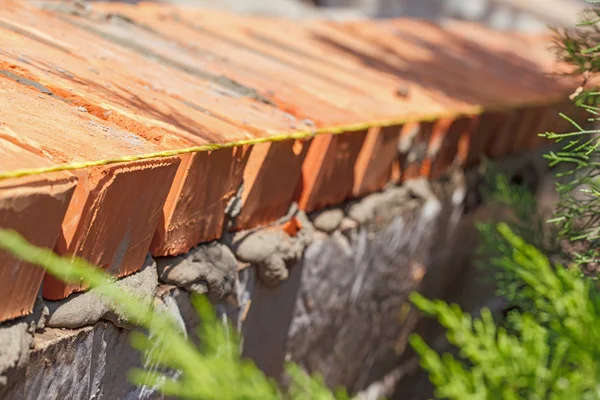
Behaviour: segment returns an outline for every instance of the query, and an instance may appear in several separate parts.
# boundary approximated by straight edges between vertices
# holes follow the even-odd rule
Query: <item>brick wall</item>
[[[356,270],[343,279],[363,280],[362,268],[375,268],[382,277],[396,267],[398,282],[392,279],[386,293],[416,287],[428,258],[396,266],[376,258],[391,240],[390,257],[412,261],[406,242],[408,227],[398,228],[396,217],[408,214],[407,226],[420,226],[422,208],[403,209],[424,195],[404,193],[415,182],[439,181],[475,164],[484,155],[497,159],[538,148],[542,141],[535,133],[549,129],[567,130],[556,110],[566,110],[574,82],[556,80],[547,74],[555,68],[547,49],[548,37],[494,32],[476,24],[455,22],[441,26],[417,20],[334,22],[245,17],[215,11],[144,3],[138,6],[107,3],[85,7],[58,2],[29,3],[5,0],[0,19],[0,227],[16,229],[34,243],[54,249],[59,255],[79,255],[120,279],[124,285],[148,274],[149,298],[188,291],[209,292],[219,297],[237,296],[232,316],[241,314],[258,330],[268,325],[271,304],[275,302],[294,331],[303,332],[293,314],[306,272],[332,280],[342,267],[321,254],[349,253],[347,263]],[[46,344],[71,342],[72,335],[92,335],[101,320],[114,321],[109,310],[81,285],[63,283],[0,252],[0,344],[13,350],[0,364],[0,375],[33,374],[36,367],[25,360],[62,349]],[[276,375],[282,349],[289,345],[286,327],[268,332],[280,353],[264,362],[256,354],[259,345],[245,349],[270,373]],[[352,305],[363,291],[377,300],[378,274],[371,280],[335,289],[355,300],[323,305],[325,309]],[[8,171],[80,165],[65,171],[11,176]],[[385,325],[400,303],[402,296],[378,314]],[[61,328],[73,329],[64,341],[43,341]],[[296,336],[289,334],[292,355],[302,358]],[[377,217],[383,203],[398,214]],[[256,290],[259,301],[250,301],[242,288]],[[177,279],[177,270],[193,272],[189,281]],[[90,312],[71,313],[80,303],[90,307]],[[448,193],[439,195],[439,205],[453,200]],[[397,326],[389,325],[389,338],[400,332]],[[430,245],[423,239],[421,253],[428,255]],[[327,329],[348,329],[335,321]],[[293,265],[309,260],[303,271]],[[381,224],[369,233],[366,224]],[[355,232],[344,240],[340,232]],[[10,385],[23,385],[22,376]]]

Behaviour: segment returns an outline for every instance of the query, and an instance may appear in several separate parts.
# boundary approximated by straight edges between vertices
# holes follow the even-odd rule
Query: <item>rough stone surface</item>
[[[276,286],[268,286],[262,280],[258,280],[252,289],[250,306],[245,317],[242,322],[243,342],[243,355],[252,359],[257,366],[269,376],[276,379],[280,377],[283,371],[288,333],[291,325],[296,300],[301,283],[303,263],[301,260],[291,266],[288,279]]]
[[[46,302],[49,312],[46,324],[49,327],[74,329],[94,324],[103,319],[113,322],[116,326],[129,327],[128,319],[120,313],[119,309],[114,307],[111,302],[104,299],[96,288],[80,294],[75,294],[64,300]],[[148,255],[141,271],[124,278],[113,284],[118,287],[125,290],[138,297],[147,304],[152,304],[158,282],[155,261]]]
[[[314,241],[307,250],[302,261],[302,284],[296,303],[294,317],[291,324],[287,345],[288,356],[308,370],[322,372],[327,384],[334,386],[342,385],[353,391],[363,389],[375,380],[383,378],[399,361],[409,333],[415,327],[416,317],[412,313],[401,320],[409,293],[419,288],[424,275],[443,263],[445,254],[442,250],[446,237],[452,234],[451,218],[455,207],[452,203],[452,193],[458,189],[451,180],[435,190],[423,183],[420,192],[394,188],[368,197],[351,207],[361,207],[361,226],[341,234]],[[351,216],[357,218],[356,210]]]
[[[63,399],[67,400],[92,399],[112,400],[116,399],[135,400],[165,399],[151,387],[136,387],[128,381],[127,372],[133,368],[143,368],[153,371],[157,370],[156,366],[143,361],[141,354],[130,345],[129,336],[130,330],[116,327],[113,323],[99,321],[95,325],[77,329],[59,329],[49,328],[35,336],[34,347],[28,358],[11,369],[5,385],[0,384],[0,399]],[[190,337],[196,337],[194,332],[198,325],[198,318],[190,302],[188,293],[172,286],[159,288],[155,306],[169,313],[175,318]],[[0,331],[0,339],[10,347],[12,354],[1,348],[2,354],[16,355],[19,346],[28,353],[32,335],[23,335],[27,328],[27,324],[19,324],[11,334],[13,338],[12,342],[4,340],[3,331]]]
[[[33,336],[36,331],[42,331],[45,327],[46,319],[48,315],[48,310],[42,299],[40,291],[31,314],[0,326],[0,391],[3,386],[7,384],[7,377],[15,368],[19,368],[26,364],[29,359],[30,349],[33,345]]]
[[[225,245],[215,242],[193,248],[189,253],[180,256],[161,258],[157,260],[159,278],[161,282],[181,287],[191,292],[201,294],[208,293],[220,299],[232,292],[236,278],[237,262],[231,250]]]
[[[130,346],[127,330],[122,330],[107,322],[99,322],[93,326],[75,330],[67,330],[47,329],[43,334],[36,336],[35,349],[31,354],[29,361],[26,365],[16,370],[9,378],[9,384],[0,390],[0,399],[62,399],[66,400],[85,399],[147,399],[160,398],[149,388],[136,388],[127,381],[127,371],[135,367],[142,367],[139,353]]]
[[[7,383],[6,372],[11,369],[19,366],[27,362],[31,344],[32,346],[33,336],[28,330],[29,326],[25,321],[7,324],[0,329],[0,388]]]
[[[380,211],[386,213],[385,209],[390,207],[395,209],[406,206],[410,207],[409,200],[411,200],[410,193],[417,197],[426,198],[430,196],[423,193],[411,192],[406,187],[390,187],[383,191],[371,194],[363,198],[349,203],[346,207],[346,211],[348,216],[359,224],[365,224],[373,220]]]

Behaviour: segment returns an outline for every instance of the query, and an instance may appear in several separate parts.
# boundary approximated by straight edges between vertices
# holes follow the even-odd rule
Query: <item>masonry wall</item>
[[[473,309],[493,301],[493,291],[472,266],[472,255],[478,241],[473,222],[486,216],[486,205],[477,201],[480,179],[475,171],[457,171],[435,181],[415,180],[400,186],[393,185],[380,192],[305,217],[302,212],[292,210],[288,218],[299,218],[303,225],[301,235],[282,237],[278,248],[271,246],[268,256],[289,256],[292,246],[298,251],[286,260],[290,275],[285,280],[273,279],[263,271],[265,264],[249,265],[239,257],[250,257],[238,238],[253,241],[270,236],[269,229],[239,233],[217,242],[199,246],[184,257],[148,259],[142,271],[121,280],[120,284],[173,313],[191,335],[199,321],[189,301],[189,293],[206,291],[215,298],[225,294],[225,300],[215,303],[216,309],[243,333],[243,351],[267,374],[285,383],[283,367],[285,360],[293,360],[311,372],[319,371],[331,387],[342,385],[355,392],[364,390],[404,365],[413,366],[407,370],[414,375],[414,361],[407,347],[407,335],[416,330],[433,340],[439,332],[435,326],[407,308],[407,294],[416,289],[430,296],[457,300],[464,308]],[[134,388],[126,379],[127,369],[140,366],[140,355],[128,345],[128,334],[132,327],[102,306],[92,291],[61,302],[38,301],[34,315],[0,328],[0,343],[4,348],[0,399],[116,399],[140,399],[161,398],[150,388]],[[508,173],[523,175],[535,191],[547,176],[538,153],[508,160]],[[196,280],[178,281],[177,269],[197,272]],[[402,393],[414,393],[415,386],[411,382],[400,385]],[[45,331],[32,334],[32,325],[46,326]]]
[[[468,172],[485,156],[498,160],[540,147],[539,131],[569,129],[556,112],[567,112],[574,81],[550,78],[554,65],[547,51],[547,36],[508,35],[463,22],[439,25],[417,20],[333,22],[246,17],[148,2],[140,5],[4,1],[0,16],[0,228],[15,229],[35,244],[52,249],[59,255],[83,257],[117,279],[115,284],[176,315],[185,331],[197,323],[191,313],[188,293],[207,293],[220,313],[244,334],[244,352],[270,375],[280,380],[284,360],[294,359],[310,370],[323,372],[328,383],[360,391],[401,364],[408,332],[417,327],[415,315],[406,312],[406,295],[416,288],[438,297],[467,274],[471,246],[455,239],[472,236],[472,220],[463,216],[462,205],[474,185]],[[80,283],[66,284],[41,270],[0,251],[0,398],[152,398],[152,388],[136,389],[126,382],[126,371],[140,360],[125,340],[134,326],[93,290]]]

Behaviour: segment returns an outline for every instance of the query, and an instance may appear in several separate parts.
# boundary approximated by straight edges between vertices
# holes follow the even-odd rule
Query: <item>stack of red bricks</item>
[[[500,157],[539,146],[538,132],[558,128],[558,112],[572,90],[546,74],[553,69],[553,57],[547,52],[548,38],[500,34],[475,25],[459,23],[441,27],[424,21],[402,20],[352,22],[302,21],[236,16],[206,10],[149,4],[135,6],[94,3],[91,9],[73,8],[62,2],[29,3],[5,0],[0,11],[0,171],[106,159],[313,130],[342,129],[342,134],[322,134],[303,140],[288,140],[61,172],[0,180],[0,227],[15,229],[36,245],[53,248],[58,254],[80,256],[120,277],[139,270],[147,253],[160,257],[184,253],[197,244],[219,238],[224,231],[225,209],[230,198],[242,187],[242,210],[233,229],[247,229],[268,224],[283,216],[295,201],[306,213],[381,189],[384,185],[418,176],[437,177],[452,165],[467,166],[483,156]],[[86,288],[57,281],[40,270],[0,253],[0,322],[30,313],[43,280],[43,296],[54,301]],[[419,145],[424,149],[422,157],[406,156]]]

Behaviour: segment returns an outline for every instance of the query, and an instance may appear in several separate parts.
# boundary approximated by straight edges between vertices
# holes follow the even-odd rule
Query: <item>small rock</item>
[[[431,198],[436,198],[432,191],[430,184],[428,180],[424,178],[418,178],[416,179],[407,181],[404,186],[414,197],[420,198],[424,200],[427,200]]]
[[[312,219],[312,222],[316,229],[325,232],[330,233],[336,230],[339,226],[344,216],[343,210],[337,208],[325,210],[315,213]]]
[[[405,98],[409,96],[410,92],[408,87],[406,86],[398,86],[396,90],[396,95],[400,97],[404,97]]]
[[[358,227],[358,223],[354,220],[348,217],[344,217],[341,222],[339,227],[340,231],[347,231],[355,228]]]
[[[81,106],[78,106],[77,109],[78,111],[87,113],[88,111],[85,107]]]
[[[363,198],[363,199],[348,206],[347,213],[349,217],[353,219],[359,224],[363,224],[370,220],[374,217],[375,211],[377,204],[381,201],[383,197],[382,193],[375,193],[367,196]]]
[[[279,283],[287,279],[289,274],[285,260],[281,256],[276,254],[272,254],[271,256],[264,261],[259,265],[259,275],[262,280],[266,284],[270,286],[275,286]]]
[[[259,263],[267,259],[271,254],[275,252],[281,247],[283,247],[286,235],[282,230],[276,229],[266,229],[251,233],[236,243],[235,254],[241,261],[253,263]]]

